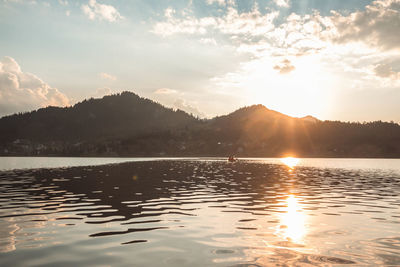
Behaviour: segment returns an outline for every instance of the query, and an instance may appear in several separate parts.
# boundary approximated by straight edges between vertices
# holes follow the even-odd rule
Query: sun
[[[286,158],[281,158],[280,161],[287,166],[292,169],[293,168],[299,163],[300,159],[293,157],[284,157]]]
[[[250,62],[245,65],[245,70],[229,77],[234,85],[242,89],[245,100],[250,104],[259,103],[264,105],[270,109],[295,117],[303,117],[309,115],[319,118],[323,118],[329,116],[332,106],[333,97],[332,95],[336,82],[334,75],[326,71],[320,58],[311,55],[302,57],[286,57],[290,62],[294,69],[286,73],[281,73],[273,68],[276,63],[274,59],[270,57],[264,57]]]

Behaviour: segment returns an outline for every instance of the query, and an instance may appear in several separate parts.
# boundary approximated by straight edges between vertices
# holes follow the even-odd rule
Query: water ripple
[[[137,162],[102,166],[8,171],[0,173],[0,265],[31,265],[30,259],[38,263],[54,262],[50,255],[56,254],[61,262],[71,262],[70,255],[93,265],[101,265],[110,262],[126,266],[133,262],[143,265],[174,265],[178,262],[185,265],[253,266],[350,264],[393,265],[400,262],[400,240],[398,233],[400,218],[400,176],[390,172],[341,169],[322,169],[307,167],[288,168],[284,166],[242,161],[233,164],[219,161],[180,161]],[[127,245],[134,245],[135,251],[130,250]],[[96,257],[100,252],[104,256]]]

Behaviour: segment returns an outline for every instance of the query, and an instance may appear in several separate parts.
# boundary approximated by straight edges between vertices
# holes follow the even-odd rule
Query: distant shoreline
[[[112,165],[137,164],[145,162],[153,162],[155,168],[159,163],[167,161],[175,162],[178,164],[183,164],[186,162],[195,162],[226,164],[240,165],[244,164],[265,165],[286,165],[289,169],[306,168],[335,169],[360,170],[371,170],[394,171],[400,173],[400,159],[378,158],[299,158],[292,163],[283,158],[239,158],[237,162],[231,163],[224,157],[132,157],[108,158],[104,157],[100,158],[88,157],[45,157],[0,157],[0,172],[28,169],[49,169],[72,168],[83,168],[93,166]]]
[[[136,158],[146,158],[151,159],[149,158],[170,159],[184,159],[188,158],[197,159],[204,159],[208,158],[213,159],[227,159],[229,155],[225,156],[189,156],[134,156],[136,155],[128,156],[120,156],[98,155],[81,155],[77,156],[71,155],[1,155],[0,153],[0,158],[13,158],[11,157],[20,158],[119,158],[123,159]],[[340,156],[294,156],[292,157],[303,159],[400,159],[400,157],[378,157],[374,156],[370,157],[360,157],[354,156],[350,157]],[[285,156],[266,156],[262,157],[256,156],[237,156],[238,159],[246,160],[247,159],[279,159],[287,157]]]

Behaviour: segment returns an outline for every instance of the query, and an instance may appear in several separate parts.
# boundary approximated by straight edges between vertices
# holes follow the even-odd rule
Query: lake
[[[217,158],[0,158],[0,255],[0,266],[244,266],[321,266],[400,265],[400,159],[242,159],[233,163]]]

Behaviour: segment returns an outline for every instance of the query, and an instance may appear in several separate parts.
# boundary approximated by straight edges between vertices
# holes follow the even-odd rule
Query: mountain
[[[294,151],[299,151],[299,147],[301,143],[307,141],[307,137],[303,135],[303,131],[298,131],[309,124],[300,119],[288,116],[278,112],[268,109],[262,105],[253,105],[253,106],[242,108],[230,114],[213,119],[210,123],[213,129],[217,132],[216,136],[222,140],[221,144],[222,146],[228,141],[228,146],[232,146],[231,153],[239,153],[248,156],[260,156],[265,155],[276,156]]]
[[[400,125],[386,122],[352,123],[333,121],[321,121],[313,117],[294,118],[269,109],[262,105],[255,105],[239,109],[227,115],[207,120],[200,120],[180,110],[173,110],[129,92],[104,97],[100,99],[89,99],[67,108],[48,107],[31,112],[4,117],[0,119],[0,154],[5,155],[48,155],[71,156],[226,156],[232,154],[251,157],[270,157],[288,155],[308,157],[400,157]]]
[[[112,140],[118,142],[122,138],[129,136],[151,135],[158,132],[173,131],[199,123],[198,119],[180,110],[172,110],[148,99],[142,98],[130,91],[114,95],[106,96],[100,99],[93,99],[85,100],[71,107],[49,107],[26,113],[7,116],[0,119],[0,150],[13,154],[37,154],[41,152],[45,154],[68,154],[72,153],[76,155],[84,154],[93,148],[85,147],[82,152],[81,146],[92,145]],[[89,153],[95,155],[102,152],[96,150]]]
[[[320,120],[312,116],[309,115],[301,118],[300,118],[301,120],[309,122],[313,122],[315,123],[319,121]]]
[[[0,120],[0,143],[12,141],[16,139],[28,139],[34,141],[82,141],[99,138],[118,137],[148,133],[180,128],[197,122],[198,120],[192,116],[180,110],[174,110],[166,108],[159,104],[148,99],[142,98],[135,94],[130,92],[122,92],[124,93],[114,95],[106,96],[100,99],[93,99],[85,100],[71,107],[59,108],[61,107],[49,107],[40,109],[32,112],[4,117]]]
[[[212,131],[214,131],[214,143],[219,139],[220,146],[230,146],[230,149],[221,149],[226,153],[236,153],[242,156],[257,157],[292,155],[307,157],[400,157],[400,124],[384,122],[353,123],[334,121],[321,121],[313,117],[294,118],[269,109],[261,105],[257,105],[243,108],[225,116],[218,117],[210,121]]]

